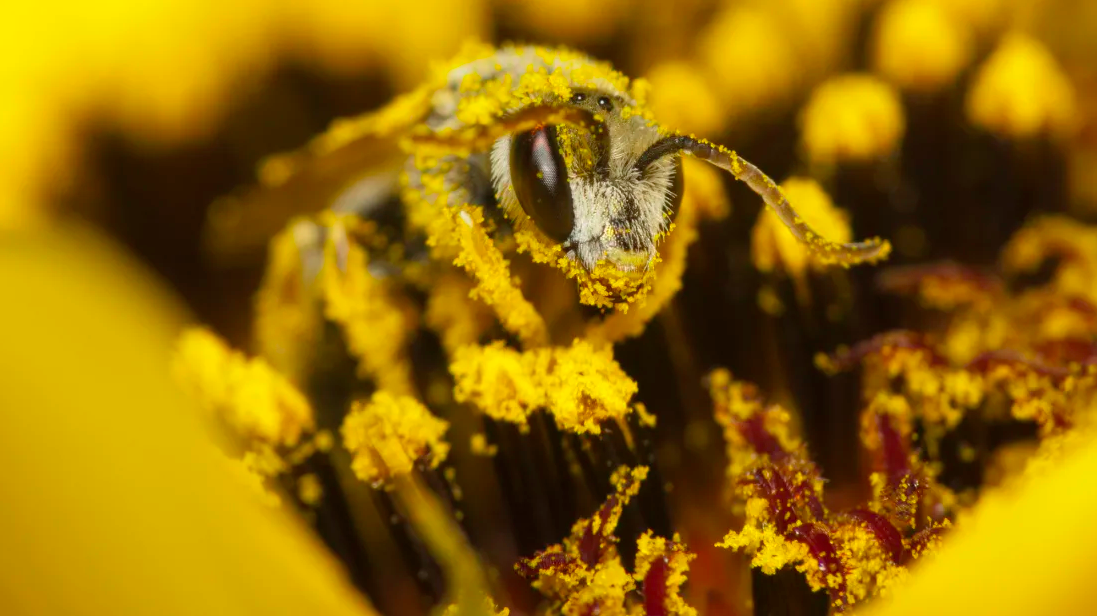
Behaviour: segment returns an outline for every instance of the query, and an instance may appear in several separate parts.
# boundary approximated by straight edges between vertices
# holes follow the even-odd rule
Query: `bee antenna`
[[[734,177],[748,185],[774,212],[799,242],[825,261],[839,264],[845,267],[866,262],[875,262],[886,258],[891,252],[890,243],[879,238],[872,238],[861,242],[849,243],[840,243],[827,240],[811,228],[797,212],[776,183],[755,166],[726,148],[684,135],[673,135],[656,142],[638,160],[636,166],[641,170],[659,158],[676,151],[680,151],[696,157],[730,173]]]
[[[489,148],[499,138],[536,129],[548,125],[567,125],[597,134],[603,134],[606,130],[604,123],[592,113],[584,109],[565,106],[535,105],[498,119],[491,123],[441,131],[426,129],[411,133],[408,138],[412,147],[423,152],[436,152],[440,154],[462,153]]]
[[[648,166],[665,156],[686,150],[690,146],[691,138],[683,135],[672,135],[661,139],[649,146],[637,160],[634,166],[635,170],[642,175]]]

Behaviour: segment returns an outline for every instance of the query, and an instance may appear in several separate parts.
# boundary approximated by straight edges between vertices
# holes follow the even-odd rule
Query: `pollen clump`
[[[572,84],[589,89],[603,88],[607,85],[622,92],[629,92],[629,79],[606,63],[590,61],[586,56],[564,48],[538,47],[511,47],[517,62],[527,61],[531,66],[516,79],[511,73],[483,63],[476,63],[481,57],[463,57],[451,62],[449,69],[458,69],[465,65],[472,67],[460,80],[454,115],[455,123],[448,128],[486,127],[498,124],[503,117],[525,107],[556,104],[569,98],[572,91]],[[544,66],[534,67],[534,61],[543,62]]]
[[[936,92],[951,84],[969,61],[972,51],[971,32],[961,21],[952,17],[939,3],[932,0],[896,0],[885,4],[877,18],[873,43],[873,62],[875,69],[889,81],[904,90],[925,93]]]
[[[560,245],[551,243],[543,239],[540,233],[528,229],[515,232],[518,252],[527,253],[535,263],[549,264],[564,273],[567,278],[577,280],[579,284],[580,303],[604,309],[614,308],[621,312],[627,312],[633,303],[641,301],[647,296],[656,277],[656,267],[659,257],[648,267],[643,267],[636,271],[626,272],[607,261],[599,261],[590,272],[581,264],[566,255]]]
[[[624,508],[637,494],[648,473],[647,466],[619,467],[611,476],[612,493],[592,516],[578,520],[572,527],[570,535],[562,541],[519,561],[515,569],[551,602],[550,613],[578,616],[593,613],[620,616],[645,613],[693,616],[696,612],[680,597],[678,590],[684,582],[689,561],[693,559],[677,536],[670,542],[647,531],[638,539],[635,571],[629,574],[622,563],[616,545],[618,541],[615,532]]]
[[[895,562],[890,554],[875,534],[862,523],[840,524],[835,531],[835,539],[843,545],[846,553],[848,591],[852,602],[856,603],[875,595],[886,596],[890,589],[907,578],[909,574],[906,568]]]
[[[633,409],[630,403],[638,388],[613,358],[611,346],[599,349],[578,338],[570,347],[551,347],[522,352],[509,348],[501,340],[486,346],[469,346],[458,349],[450,366],[455,382],[454,396],[457,401],[471,403],[488,417],[526,427],[530,413],[542,407],[551,414],[560,428],[575,433],[600,433],[602,422],[625,418]]]
[[[766,208],[759,215],[752,232],[751,253],[754,266],[763,272],[782,271],[797,279],[802,279],[808,271],[818,271],[826,267],[827,259],[806,247],[793,235],[772,209]],[[781,185],[786,196],[806,223],[831,242],[845,243],[851,240],[851,232],[847,214],[834,206],[826,192],[815,181],[805,178],[790,178]]]
[[[718,547],[739,551],[745,551],[751,554],[751,566],[757,568],[767,575],[773,575],[787,566],[793,566],[810,561],[810,553],[806,545],[788,540],[776,532],[771,525],[747,525],[740,531],[729,531],[721,541],[715,544]],[[759,499],[753,499],[754,503],[765,503]]]
[[[905,132],[905,118],[897,92],[889,85],[875,77],[865,74],[847,74],[830,79],[815,89],[800,115],[803,147],[811,161],[824,164],[833,164],[848,161],[864,161],[887,156],[897,148]]]
[[[454,397],[457,402],[470,403],[490,418],[524,427],[528,426],[528,415],[545,404],[545,393],[533,368],[532,356],[507,347],[503,341],[497,341],[485,346],[465,346],[456,351],[449,367],[455,381]]]
[[[1005,37],[983,66],[979,69],[966,100],[966,114],[973,124],[1003,137],[1022,139],[1044,136],[1057,138],[1068,135],[1076,125],[1076,103],[1074,89],[1069,79],[1048,50],[1039,42],[1023,34],[1012,34]]]
[[[548,406],[561,429],[577,433],[601,433],[600,424],[613,419],[622,419],[632,410],[628,403],[638,390],[636,382],[631,379],[614,359],[610,347],[596,349],[588,342],[578,339],[569,347],[560,347],[537,354],[536,368],[544,388]]]
[[[411,474],[419,463],[430,469],[438,467],[447,457],[450,447],[443,437],[449,426],[447,422],[432,415],[426,407],[410,396],[395,395],[385,391],[378,391],[367,401],[354,402],[341,428],[344,445],[353,456],[351,467],[358,478],[375,486],[381,486],[396,476]]]
[[[180,336],[173,364],[173,373],[182,386],[188,390],[206,413],[227,425],[248,444],[291,447],[298,443],[303,433],[313,428],[313,413],[310,405],[301,393],[261,359],[248,359],[241,353],[230,348],[211,331],[201,328],[190,328]]]

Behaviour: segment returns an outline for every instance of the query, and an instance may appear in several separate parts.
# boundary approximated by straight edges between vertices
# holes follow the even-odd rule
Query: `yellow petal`
[[[0,240],[0,263],[4,297],[0,304],[0,466],[6,470],[0,485],[0,523],[5,537],[0,555],[0,592],[6,613],[91,615],[294,614],[357,615],[373,613],[317,541],[280,511],[265,506],[235,480],[211,443],[196,411],[186,405],[169,380],[168,363],[181,312],[150,278],[113,249],[83,231],[44,236],[8,236]]]
[[[987,495],[968,520],[962,520],[942,546],[938,555],[915,570],[908,585],[896,590],[894,597],[865,612],[872,616],[995,614],[999,616],[1041,614],[1082,614],[1091,612],[1094,594],[1093,577],[1096,571],[1097,531],[1092,520],[1097,507],[1097,492],[1091,488],[1097,472],[1097,440],[1092,439],[1045,474],[1022,487]]]

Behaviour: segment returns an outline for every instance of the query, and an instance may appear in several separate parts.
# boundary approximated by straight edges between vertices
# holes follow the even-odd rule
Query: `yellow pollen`
[[[860,161],[887,156],[897,148],[905,132],[905,119],[897,92],[889,85],[873,76],[862,74],[848,74],[828,80],[815,89],[800,116],[803,146],[811,162],[831,164],[847,161]]]
[[[622,419],[635,409],[629,405],[638,388],[613,358],[611,346],[598,349],[578,338],[570,347],[554,347],[522,352],[506,347],[501,340],[486,346],[469,346],[458,350],[450,367],[455,381],[454,397],[457,401],[470,403],[491,418],[525,427],[530,413],[543,407],[550,412],[561,429],[577,433],[601,433],[601,423],[615,419]]]
[[[196,400],[207,413],[228,425],[248,446],[259,445],[292,447],[298,443],[303,432],[313,429],[313,416],[311,406],[301,393],[261,359],[248,359],[242,354],[229,348],[221,339],[206,329],[192,328],[181,334],[173,364],[173,372],[180,384],[193,394]]]
[[[931,0],[894,0],[882,9],[875,27],[872,53],[874,68],[887,79],[902,89],[925,93],[938,91],[951,84],[971,58],[971,34],[963,23],[951,17],[938,3]]]
[[[353,456],[351,467],[356,476],[376,487],[384,485],[394,477],[411,473],[420,462],[431,468],[436,468],[446,459],[450,447],[443,437],[449,426],[448,422],[434,416],[420,403],[412,397],[395,395],[379,390],[368,402],[354,401],[341,429],[344,445]]]
[[[1077,124],[1075,92],[1070,81],[1049,51],[1039,42],[1023,34],[1012,34],[1005,37],[977,74],[966,100],[966,111],[969,121],[986,130],[1008,138],[1023,139],[1039,136],[1060,137],[1068,135]]]

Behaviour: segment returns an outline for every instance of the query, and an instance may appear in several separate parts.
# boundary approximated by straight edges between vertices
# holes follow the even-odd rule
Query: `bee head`
[[[596,121],[589,126],[545,125],[498,140],[492,152],[493,180],[502,205],[515,221],[527,220],[548,239],[565,247],[569,256],[591,271],[599,262],[608,262],[621,272],[642,274],[654,261],[658,242],[669,228],[682,197],[684,185],[678,153],[653,159],[642,159],[649,146],[660,139],[660,129],[640,116],[623,117],[621,99],[595,92],[575,92],[568,104],[589,112]]]
[[[886,259],[891,245],[879,239],[842,244],[824,239],[804,222],[772,179],[728,149],[689,136],[668,133],[641,115],[619,111],[626,101],[605,94],[576,92],[566,106],[590,119],[581,123],[539,124],[496,140],[491,155],[493,179],[499,201],[512,220],[531,223],[544,237],[567,248],[567,254],[592,272],[598,263],[608,263],[621,272],[639,277],[653,265],[659,241],[668,231],[682,197],[684,185],[680,157],[685,153],[714,165],[747,184],[773,210],[797,240],[827,262],[849,265]]]

